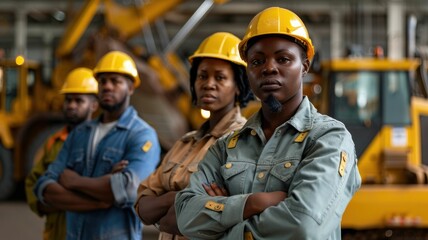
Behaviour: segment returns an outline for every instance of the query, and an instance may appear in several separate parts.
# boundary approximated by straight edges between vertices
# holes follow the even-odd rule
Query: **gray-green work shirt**
[[[340,223],[342,215],[351,198],[361,185],[361,178],[358,170],[354,144],[350,134],[342,123],[330,117],[320,114],[305,96],[294,116],[276,129],[269,141],[265,139],[261,126],[261,111],[254,115],[241,130],[220,139],[210,149],[204,159],[199,165],[199,170],[193,174],[188,187],[177,194],[175,203],[178,225],[181,232],[192,239],[314,239],[341,239]],[[243,220],[243,211],[248,196],[253,192],[285,191],[288,197],[278,205],[267,208],[263,212],[248,219]],[[201,185],[214,182],[228,189],[230,196],[226,197],[222,196],[210,197]]]

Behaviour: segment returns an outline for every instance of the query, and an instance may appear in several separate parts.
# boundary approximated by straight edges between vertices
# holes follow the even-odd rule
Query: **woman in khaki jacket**
[[[240,107],[245,107],[253,97],[245,71],[246,64],[239,56],[238,46],[240,39],[230,33],[218,32],[205,39],[196,51],[189,59],[191,63],[190,76],[190,86],[192,97],[192,102],[202,109],[210,112],[210,117],[198,130],[187,133],[178,141],[166,155],[158,169],[140,184],[138,191],[138,199],[135,205],[136,211],[144,224],[148,225],[153,224],[161,231],[159,239],[187,239],[180,234],[177,226],[174,205],[176,193],[187,186],[191,174],[196,171],[198,163],[202,160],[208,149],[218,138],[242,127],[247,120],[241,115]]]

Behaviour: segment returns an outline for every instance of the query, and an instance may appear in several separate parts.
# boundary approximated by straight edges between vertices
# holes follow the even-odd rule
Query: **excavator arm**
[[[133,104],[144,118],[158,130],[162,145],[167,149],[183,134],[191,129],[196,128],[204,121],[199,110],[191,106],[190,94],[188,87],[188,73],[180,59],[174,54],[177,48],[195,28],[198,24],[207,14],[215,4],[223,4],[229,0],[201,0],[201,5],[193,14],[172,39],[162,46],[163,49],[156,49],[155,45],[148,44],[155,41],[151,34],[150,25],[158,20],[167,12],[181,4],[185,0],[136,0],[134,5],[122,6],[114,0],[87,0],[69,24],[57,48],[57,64],[54,71],[52,83],[57,87],[61,86],[65,75],[76,66],[94,67],[97,60],[104,54],[112,50],[123,51],[132,57],[136,63],[141,78],[143,82],[142,87],[137,90],[133,97]],[[90,25],[91,21],[98,12],[104,15],[104,24],[100,30],[91,34],[83,53],[81,46],[77,47],[78,42]],[[146,43],[146,56],[138,55],[127,42],[138,34],[142,34]],[[152,110],[149,105],[155,101],[161,107]],[[175,122],[170,121],[166,115],[174,115]],[[151,94],[151,102],[144,98]]]
[[[152,23],[161,16],[183,2],[183,0],[141,1],[141,6],[125,7],[120,5],[111,0],[86,0],[83,6],[68,25],[62,37],[56,53],[58,57],[64,56],[70,54],[73,50],[85,31],[88,27],[101,5],[103,5],[103,9],[107,26],[111,27],[118,30],[121,38],[127,40],[133,37],[137,34],[148,24]],[[212,0],[213,3],[218,4],[223,4],[229,0]]]
[[[161,16],[183,2],[183,0],[174,0],[152,1],[145,1],[139,0],[145,3],[140,6],[130,7],[123,7],[117,4],[112,0],[104,0],[106,20],[108,25],[116,29],[120,29],[120,37],[127,40],[140,33],[143,28],[148,24],[152,23]]]
[[[80,39],[84,32],[88,27],[97,11],[101,0],[86,0],[84,5],[79,12],[74,18],[68,25],[64,33],[56,50],[57,57],[61,57],[70,54],[73,50]]]
[[[139,33],[144,26],[151,23],[158,18],[181,3],[184,0],[174,0],[150,1],[144,4],[140,7],[124,7],[117,4],[111,0],[87,0],[81,9],[69,24],[65,31],[57,48],[57,57],[65,56],[71,53],[82,36],[90,24],[93,18],[102,4],[104,4],[104,8],[106,24],[112,28],[120,30],[121,38],[128,39]]]

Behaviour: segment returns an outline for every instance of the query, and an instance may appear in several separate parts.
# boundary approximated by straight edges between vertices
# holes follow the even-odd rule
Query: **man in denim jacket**
[[[135,213],[133,207],[139,182],[143,180],[155,170],[160,158],[160,149],[156,131],[139,117],[133,107],[129,106],[130,97],[140,82],[135,64],[129,56],[121,52],[114,51],[105,55],[98,63],[94,70],[94,75],[99,83],[99,103],[104,112],[97,120],[82,124],[73,130],[68,137],[56,160],[49,167],[43,176],[37,181],[34,191],[39,200],[44,204],[60,209],[66,210],[67,234],[67,239],[105,239],[114,240],[131,239],[140,240],[142,236],[142,225]],[[113,167],[118,165],[119,169],[114,170]]]

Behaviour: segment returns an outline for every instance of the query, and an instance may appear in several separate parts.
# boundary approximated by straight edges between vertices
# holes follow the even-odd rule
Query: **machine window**
[[[18,91],[19,73],[17,68],[7,68],[6,70],[5,68],[3,79],[4,83],[5,99],[5,108],[6,112],[11,112],[14,101],[17,97],[18,95]]]
[[[334,89],[335,98],[334,105],[334,112],[337,119],[347,124],[359,125],[361,124],[366,125],[370,125],[373,120],[379,118],[379,93],[380,77],[379,73],[375,72],[363,71],[365,72],[345,72],[337,73]]]
[[[4,88],[5,81],[4,80],[4,70],[1,66],[0,69],[0,110],[3,110],[4,108],[4,100],[5,96],[3,95],[5,95]]]
[[[385,80],[383,86],[383,98],[384,106],[383,110],[384,122],[385,124],[400,125],[405,125],[410,124],[410,93],[407,72],[388,72],[385,76]]]

